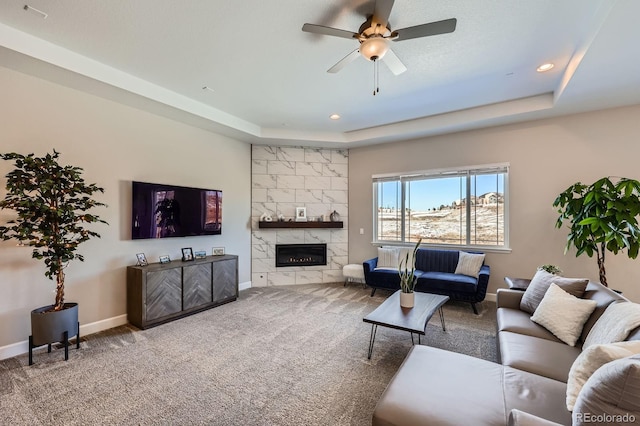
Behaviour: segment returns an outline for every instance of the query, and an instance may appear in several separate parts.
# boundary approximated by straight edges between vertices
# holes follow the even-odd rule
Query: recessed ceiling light
[[[332,114],[330,117],[330,119],[335,120],[337,120],[341,118],[342,117],[338,114]]]
[[[537,68],[537,72],[545,72],[551,70],[554,66],[554,64],[552,63],[546,63],[541,65]]]

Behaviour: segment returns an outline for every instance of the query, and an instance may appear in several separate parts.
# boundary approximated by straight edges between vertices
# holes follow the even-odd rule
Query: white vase
[[[413,308],[414,306],[415,297],[415,293],[408,293],[400,292],[400,306],[406,308]]]

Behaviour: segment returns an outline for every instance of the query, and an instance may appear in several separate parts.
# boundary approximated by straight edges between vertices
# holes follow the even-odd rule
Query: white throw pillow
[[[626,341],[617,343],[603,344],[599,344],[591,346],[582,352],[573,363],[568,376],[566,396],[566,403],[568,411],[573,411],[575,403],[581,389],[595,371],[608,362],[637,354],[640,354],[640,341]]]
[[[375,269],[398,269],[399,260],[398,257],[398,249],[393,247],[387,248],[381,246],[378,250],[378,258],[377,265]]]
[[[482,266],[485,258],[485,254],[474,254],[461,251],[459,253],[459,258],[456,269],[454,273],[457,274],[461,274],[477,278],[479,274],[480,269]]]
[[[640,304],[629,302],[617,302],[609,305],[605,311],[595,323],[584,341],[583,350],[595,344],[600,344],[618,342],[625,340],[631,331],[640,325]]]
[[[585,323],[591,314],[596,309],[597,301],[580,299],[564,291],[557,285],[552,283],[546,293],[533,315],[531,320],[544,327],[561,340],[571,346],[575,346]]]

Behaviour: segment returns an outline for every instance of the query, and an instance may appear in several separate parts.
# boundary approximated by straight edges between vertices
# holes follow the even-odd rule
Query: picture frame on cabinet
[[[144,253],[138,253],[136,254],[137,262],[136,266],[147,266],[148,264],[148,262]]]
[[[223,247],[213,247],[212,252],[213,255],[216,256],[221,256],[225,254],[225,248]]]
[[[182,254],[182,261],[193,261],[194,259],[193,251],[191,247],[181,248]]]
[[[166,264],[171,262],[169,255],[162,255],[160,256],[159,257],[159,262],[162,264]]]
[[[202,259],[206,258],[206,251],[195,251],[194,253],[195,259]]]

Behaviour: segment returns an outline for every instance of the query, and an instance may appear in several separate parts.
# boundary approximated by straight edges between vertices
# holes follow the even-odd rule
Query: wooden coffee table
[[[420,344],[420,336],[425,334],[427,324],[435,312],[439,311],[443,331],[446,331],[442,306],[449,300],[448,296],[419,292],[415,292],[415,302],[413,308],[402,308],[400,305],[400,290],[398,290],[367,316],[363,318],[364,322],[372,324],[368,357],[370,360],[377,329],[378,325],[410,332],[413,341],[413,333],[418,334],[418,344]]]

